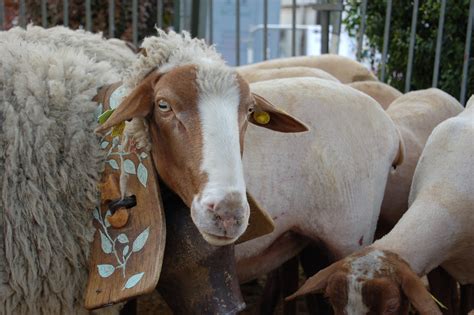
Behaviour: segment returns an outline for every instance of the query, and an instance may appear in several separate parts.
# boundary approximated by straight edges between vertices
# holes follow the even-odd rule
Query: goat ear
[[[132,118],[139,117],[143,118],[149,114],[153,108],[154,86],[159,78],[159,73],[155,71],[148,75],[122,102],[107,120],[94,131],[97,133],[102,133],[106,130],[126,120],[131,120]]]
[[[401,261],[398,265],[398,273],[400,278],[400,282],[402,290],[409,300],[419,313],[421,315],[441,315],[442,313],[439,309],[434,300],[426,288],[421,280],[410,268],[407,264]]]
[[[262,127],[277,131],[288,133],[292,133],[308,131],[309,129],[304,123],[295,118],[281,110],[278,109],[267,100],[260,96],[256,94],[252,93],[255,101],[255,109],[254,113],[250,116],[249,121],[254,124]]]
[[[296,292],[289,296],[284,299],[287,301],[292,300],[300,296],[319,291],[325,290],[328,283],[328,279],[331,275],[335,273],[340,266],[343,261],[339,261],[334,263],[328,267],[320,271],[313,276],[306,280],[306,281]]]

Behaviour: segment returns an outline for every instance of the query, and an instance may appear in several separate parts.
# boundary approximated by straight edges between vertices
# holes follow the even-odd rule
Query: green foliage
[[[463,59],[469,10],[469,0],[447,0],[438,87],[459,99],[461,86]],[[434,65],[438,25],[441,4],[439,0],[421,0],[418,15],[415,50],[411,88],[413,90],[431,87]],[[413,0],[393,0],[388,57],[386,68],[386,77],[389,84],[402,91],[404,90],[405,80],[405,74],[407,67],[409,42],[413,5]],[[367,8],[366,34],[369,46],[363,51],[363,56],[373,64],[378,64],[379,62],[374,51],[382,52],[383,46],[383,37],[386,9],[386,0],[369,0]],[[360,2],[355,0],[349,0],[345,7],[348,14],[344,22],[351,35],[356,37],[360,24],[360,16],[359,12]],[[474,91],[474,65],[470,66],[468,78],[468,98]],[[474,50],[471,46],[471,65],[473,58]]]

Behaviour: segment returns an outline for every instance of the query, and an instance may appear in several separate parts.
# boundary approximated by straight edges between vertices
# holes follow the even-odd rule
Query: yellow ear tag
[[[253,117],[257,123],[264,125],[269,123],[270,119],[270,115],[267,112],[263,111],[253,112]]]
[[[125,120],[117,125],[115,125],[112,129],[111,136],[113,137],[117,136],[121,136],[124,130],[125,126]]]

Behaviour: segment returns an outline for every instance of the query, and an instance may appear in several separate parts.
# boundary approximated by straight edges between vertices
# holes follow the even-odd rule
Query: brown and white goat
[[[247,227],[249,218],[249,205],[247,199],[242,163],[243,141],[248,122],[255,123],[266,128],[284,132],[299,132],[308,130],[305,125],[273,106],[264,99],[251,93],[248,85],[232,68],[228,67],[214,49],[200,40],[190,38],[188,34],[181,34],[160,32],[160,36],[147,38],[142,46],[146,52],[132,67],[131,75],[126,83],[132,90],[110,117],[96,132],[103,132],[113,126],[134,118],[144,120],[149,132],[154,165],[161,179],[190,207],[192,219],[205,239],[213,245],[223,245],[233,243],[243,234]],[[265,118],[260,125],[254,117],[254,113]]]
[[[474,154],[474,98],[471,99],[467,107],[461,114],[442,123],[434,129],[428,140],[416,169],[410,193],[409,209],[390,233],[367,248],[327,267],[308,280],[291,298],[321,289],[326,293],[337,314],[407,314],[409,301],[423,315],[442,314],[418,276],[424,275],[436,267],[441,266],[461,284],[474,284],[474,228],[474,167],[472,161]]]

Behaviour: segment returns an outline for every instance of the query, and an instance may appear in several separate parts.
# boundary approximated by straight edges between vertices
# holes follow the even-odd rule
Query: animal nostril
[[[214,211],[215,209],[215,203],[211,203],[213,202],[209,203],[205,203],[204,206],[208,211]]]

